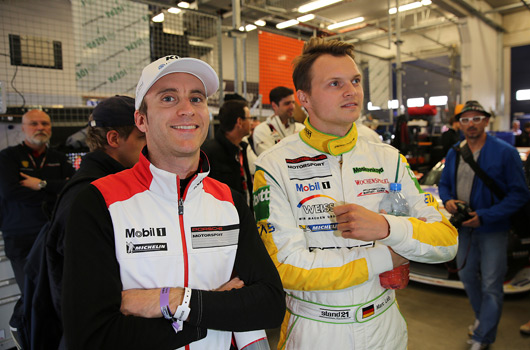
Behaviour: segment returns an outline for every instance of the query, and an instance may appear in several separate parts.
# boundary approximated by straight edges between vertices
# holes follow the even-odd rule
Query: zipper
[[[182,198],[180,195],[180,180],[178,175],[176,179],[177,183],[178,206],[179,224],[181,236],[182,247],[184,267],[184,287],[188,287],[188,275],[189,271],[188,256],[187,247],[186,234],[184,226],[184,216],[183,218],[184,210],[184,199],[187,192],[187,187]]]

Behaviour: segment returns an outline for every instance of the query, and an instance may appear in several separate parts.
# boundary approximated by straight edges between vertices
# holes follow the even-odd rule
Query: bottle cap
[[[390,183],[390,190],[393,191],[401,191],[401,183]]]

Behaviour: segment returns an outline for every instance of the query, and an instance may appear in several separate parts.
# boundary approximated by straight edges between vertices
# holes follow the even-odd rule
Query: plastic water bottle
[[[409,206],[407,201],[401,192],[401,183],[390,183],[390,191],[384,197],[380,203],[379,210],[384,210],[387,214],[397,216],[409,216]],[[409,277],[409,263],[407,263],[396,267],[392,270],[384,272],[379,275],[381,286],[387,289],[403,289],[408,285]]]

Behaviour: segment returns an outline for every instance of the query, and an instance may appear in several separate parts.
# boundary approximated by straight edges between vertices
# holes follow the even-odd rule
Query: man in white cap
[[[66,235],[63,305],[64,329],[67,347],[71,349],[173,349],[186,346],[186,349],[230,349],[232,331],[241,332],[276,327],[281,323],[285,310],[281,281],[258,235],[254,219],[242,196],[223,184],[208,177],[209,163],[199,149],[207,135],[209,124],[207,100],[218,88],[218,76],[209,65],[197,59],[166,56],[145,67],[137,87],[135,120],[138,128],[146,134],[147,145],[142,152],[139,163],[132,168],[96,181],[80,194],[72,206]]]

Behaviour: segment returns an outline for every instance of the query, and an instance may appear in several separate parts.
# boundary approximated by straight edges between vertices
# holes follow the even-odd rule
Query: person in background
[[[530,122],[526,121],[524,125],[524,128],[520,135],[516,136],[515,142],[515,146],[518,147],[530,147]]]
[[[215,134],[214,139],[206,140],[200,148],[206,153],[211,168],[209,176],[219,181],[228,185],[245,197],[250,208],[252,208],[252,203],[251,199],[252,191],[252,176],[249,169],[249,160],[247,154],[248,143],[242,141],[243,137],[249,135],[250,131],[250,112],[246,102],[241,100],[230,100],[225,102],[220,108],[218,118],[220,123],[218,129]]]
[[[22,130],[25,136],[24,141],[19,145],[6,148],[0,152],[0,197],[3,216],[1,230],[3,234],[6,254],[10,261],[20,290],[24,290],[24,267],[27,256],[41,228],[47,221],[58,194],[68,179],[76,172],[65,155],[50,148],[48,144],[52,134],[52,126],[50,117],[44,112],[40,110],[31,110],[22,115]]]
[[[295,134],[304,128],[303,124],[295,122],[293,118],[295,107],[295,102],[293,90],[283,86],[279,86],[271,90],[269,94],[270,103],[275,114],[269,117],[255,128],[253,134],[255,152],[258,156],[265,150],[271,147],[289,135]]]
[[[381,143],[382,141],[378,133],[369,127],[365,125],[361,122],[357,120],[355,123],[359,137],[372,142]]]
[[[71,208],[65,239],[62,307],[65,340],[69,349],[176,349],[186,345],[186,349],[229,349],[233,333],[274,328],[280,324],[285,312],[285,301],[280,279],[257,232],[254,218],[242,195],[208,176],[209,165],[200,148],[207,136],[210,121],[207,98],[217,91],[220,80],[212,67],[199,59],[165,56],[144,67],[136,89],[135,122],[140,131],[145,132],[147,144],[134,167],[95,181],[79,193]]]
[[[304,46],[302,54],[294,60],[293,79],[299,101],[308,113],[304,130],[285,138],[277,145],[263,152],[257,160],[254,182],[254,206],[260,234],[280,274],[287,297],[288,310],[281,329],[278,349],[349,349],[364,350],[381,349],[404,350],[407,346],[407,327],[395,301],[395,293],[380,286],[379,274],[406,263],[408,259],[432,263],[452,260],[456,252],[457,232],[436,208],[433,197],[422,192],[404,157],[394,147],[381,143],[368,142],[358,135],[355,121],[359,118],[363,104],[362,76],[355,62],[353,44],[313,37]],[[414,217],[399,217],[379,214],[377,209],[391,182],[400,182]]]
[[[514,120],[512,123],[512,131],[515,136],[516,136],[520,135],[522,131],[521,132],[520,125],[520,121],[518,120]]]
[[[465,139],[448,152],[439,184],[439,193],[447,211],[453,215],[459,212],[457,205],[468,204],[470,218],[463,221],[459,229],[459,244],[457,256],[457,263],[460,269],[459,276],[462,281],[475,315],[475,323],[469,327],[472,334],[470,341],[471,350],[485,349],[495,341],[499,321],[502,313],[504,276],[507,270],[507,246],[510,227],[510,216],[530,199],[530,194],[527,187],[520,157],[516,149],[507,143],[485,132],[490,116],[477,101],[467,101],[463,109],[455,117],[460,123]],[[500,200],[462,157],[466,152],[506,195]]]
[[[12,266],[16,281],[22,294],[24,293],[25,274],[24,269],[28,255],[42,227],[48,220],[58,195],[69,178],[76,172],[64,154],[50,148],[48,144],[52,134],[52,126],[50,116],[41,110],[31,110],[22,115],[22,130],[25,136],[23,142],[19,145],[6,148],[0,152],[0,207],[2,211],[1,229],[5,246],[5,252]],[[16,331],[21,325],[22,303],[20,299],[16,305],[10,321],[11,331],[15,340],[20,338]]]
[[[134,124],[134,99],[126,96],[114,96],[101,101],[94,109],[89,119],[86,140],[91,152],[84,156],[80,168],[70,180],[60,194],[49,226],[39,234],[39,238],[33,248],[26,266],[26,271],[29,278],[26,282],[26,291],[25,308],[27,311],[26,322],[27,349],[64,349],[65,345],[62,336],[61,300],[64,258],[64,241],[67,221],[71,206],[78,193],[96,179],[130,168],[138,162],[141,149],[146,145],[145,136]]]
[[[441,141],[443,150],[444,157],[451,147],[461,140],[460,125],[459,121],[453,115],[449,121],[450,126],[448,130],[443,133],[441,137]]]

